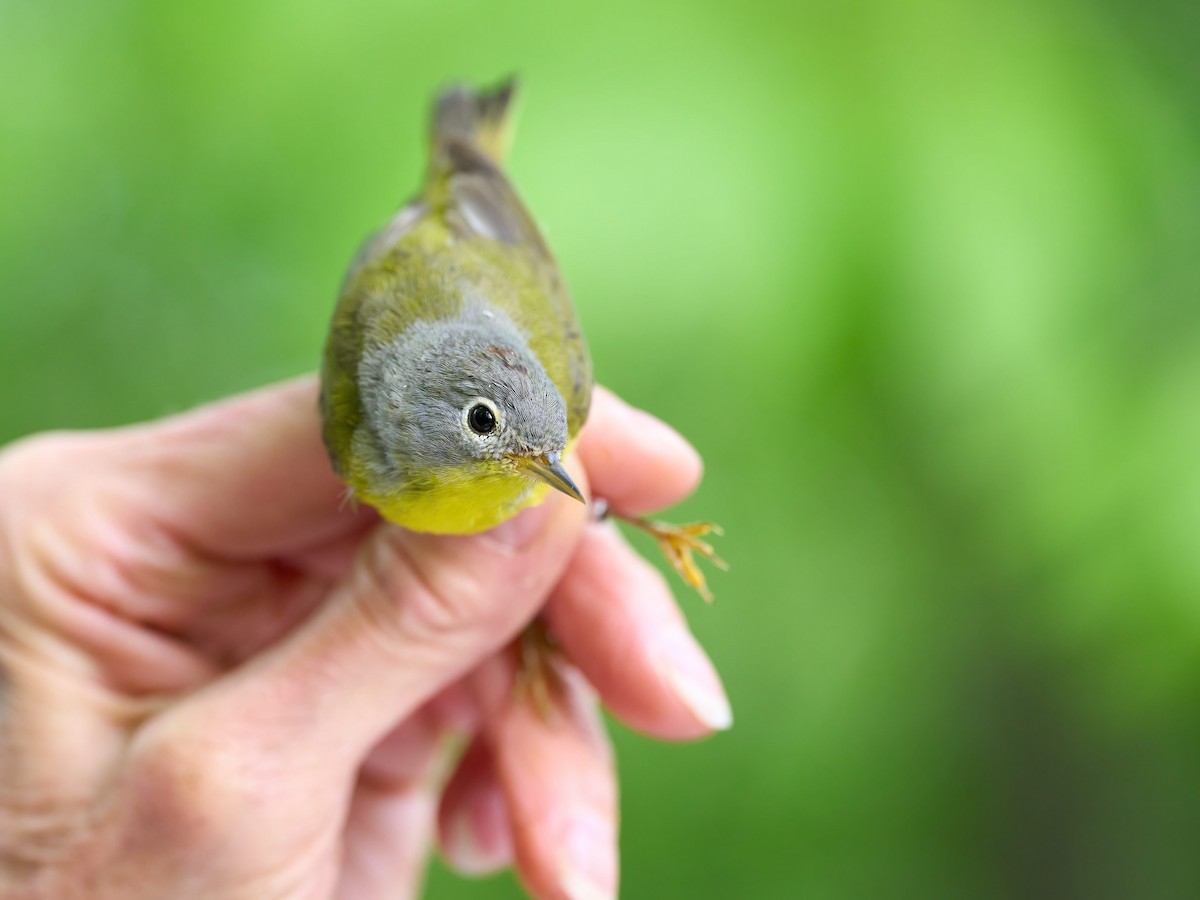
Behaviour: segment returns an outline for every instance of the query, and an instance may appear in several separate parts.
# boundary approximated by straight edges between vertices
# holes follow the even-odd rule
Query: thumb
[[[384,735],[428,699],[509,641],[536,613],[564,571],[588,519],[585,505],[557,493],[490,532],[471,536],[420,535],[383,523],[364,543],[349,574],[334,588],[323,607],[296,632],[229,676],[209,702],[207,713],[232,716],[228,730],[210,720],[208,727],[263,743],[264,748],[288,747],[288,754],[309,771],[314,760],[325,764],[340,757],[351,772]],[[573,477],[584,477],[576,466]]]

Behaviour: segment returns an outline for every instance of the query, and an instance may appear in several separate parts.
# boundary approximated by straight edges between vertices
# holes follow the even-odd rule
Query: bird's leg
[[[667,560],[689,586],[695,589],[705,601],[711,603],[714,598],[693,555],[698,553],[724,571],[729,566],[702,537],[709,534],[723,535],[721,528],[714,523],[700,522],[678,525],[639,517],[618,515],[611,512],[607,501],[598,497],[591,503],[591,512],[596,521],[616,518],[642,530],[654,537]],[[527,698],[541,718],[548,722],[553,721],[557,699],[564,690],[563,677],[559,668],[563,660],[563,651],[552,635],[543,617],[539,616],[532,621],[520,635],[518,646],[517,697]]]
[[[528,698],[536,711],[547,722],[552,718],[555,706],[555,699],[563,690],[562,677],[558,669],[563,652],[549,630],[543,618],[539,616],[532,621],[520,635],[518,649],[519,656],[516,687],[518,697]]]
[[[594,516],[598,522],[612,516],[644,531],[654,537],[667,561],[688,585],[696,590],[706,602],[711,603],[714,598],[708,587],[703,573],[696,562],[693,553],[698,553],[722,570],[728,570],[728,565],[702,537],[709,534],[723,535],[722,529],[713,522],[698,522],[679,525],[638,517],[612,514],[606,501],[597,498],[592,504]]]

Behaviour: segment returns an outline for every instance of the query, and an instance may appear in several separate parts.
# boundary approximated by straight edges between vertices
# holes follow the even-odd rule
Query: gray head
[[[366,457],[383,472],[409,480],[421,472],[474,465],[490,471],[522,471],[572,495],[579,495],[559,462],[567,440],[567,419],[564,399],[513,323],[491,310],[478,310],[447,320],[412,322],[398,338],[365,350],[359,368],[359,389],[367,427],[371,433]]]

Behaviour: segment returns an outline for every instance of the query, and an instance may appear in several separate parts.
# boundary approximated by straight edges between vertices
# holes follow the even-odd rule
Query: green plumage
[[[551,252],[500,167],[508,138],[506,124],[514,89],[511,81],[490,93],[478,94],[459,86],[442,93],[434,109],[431,157],[426,183],[420,195],[367,243],[348,271],[332,322],[323,365],[322,396],[326,443],[335,466],[357,494],[380,508],[388,518],[416,527],[437,515],[408,516],[405,509],[419,480],[428,485],[470,478],[457,462],[446,460],[452,475],[417,478],[404,464],[406,446],[380,446],[379,411],[365,407],[361,367],[365,355],[400,343],[415,322],[454,324],[473,315],[494,316],[496,321],[510,323],[563,398],[568,440],[575,437],[587,417],[593,377],[587,349],[568,293]],[[471,360],[461,362],[463,381],[479,382],[494,362],[481,360],[479,373]],[[445,423],[433,419],[405,432],[417,440]],[[513,493],[528,489],[527,477],[511,472]],[[504,491],[493,485],[484,502],[504,502]],[[483,465],[478,477],[497,479],[501,474],[495,466]],[[397,385],[384,393],[399,396],[412,387]],[[430,530],[459,530],[452,521]],[[388,466],[394,467],[396,483],[378,484],[391,479]],[[421,502],[435,506],[439,498],[426,496]],[[408,364],[400,359],[392,366],[398,370]],[[564,448],[536,448],[560,454]]]

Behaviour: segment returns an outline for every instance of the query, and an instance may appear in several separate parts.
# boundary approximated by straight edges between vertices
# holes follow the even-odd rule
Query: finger
[[[437,803],[451,758],[456,755],[455,740],[442,726],[435,699],[387,735],[375,748],[364,765],[351,801],[343,839],[343,863],[337,896],[359,900],[388,900],[418,896],[434,831]]]
[[[578,674],[565,665],[560,668],[561,688],[553,711],[546,715],[512,690],[513,659],[510,653],[494,658],[471,679],[483,712],[485,733],[509,813],[518,875],[536,898],[615,898],[618,878],[617,845],[617,790],[611,750],[599,718],[593,693]]]
[[[308,375],[200,408],[161,422],[126,430],[120,434],[134,438],[127,463],[159,489],[150,492],[155,502],[149,511],[164,529],[205,553],[224,559],[255,559],[323,541],[355,526],[360,513],[345,501],[345,488],[333,471],[322,443],[316,377]]]
[[[439,749],[447,766],[454,763],[479,727],[479,715],[474,701],[460,681],[440,692],[412,715],[399,723],[372,748],[359,770],[359,782],[387,792],[404,789],[429,776],[429,768],[426,761],[430,753]],[[448,768],[443,773],[434,773],[440,783],[450,773]]]
[[[591,477],[594,496],[605,499],[614,511],[623,515],[640,515],[677,503],[694,490],[702,475],[702,461],[693,447],[672,428],[651,415],[627,404],[606,389],[598,387],[594,390],[592,410],[579,442],[578,453]]]
[[[732,713],[723,686],[713,666],[692,635],[662,576],[633,550],[612,525],[598,525],[587,529],[563,578],[552,596],[545,613],[554,637],[601,696],[608,709],[630,727],[662,739],[688,739],[700,737],[732,725]]]
[[[77,819],[89,798],[100,796],[111,785],[130,733],[147,710],[139,704],[128,702],[88,682],[86,664],[69,652],[51,645],[5,615],[0,651],[0,829],[6,851],[37,847],[47,860],[57,854],[67,858],[78,841]],[[19,858],[19,854],[5,857],[8,864]]]
[[[350,774],[383,735],[432,696],[513,637],[543,603],[565,567],[587,519],[584,505],[558,493],[492,532],[460,537],[419,535],[385,524],[367,539],[353,567],[309,621],[192,702],[203,703],[212,728],[220,730],[223,722],[255,722],[255,728],[229,726],[248,741],[276,746],[282,740],[293,750],[291,760],[307,779],[314,759]],[[586,484],[586,474],[579,468],[574,474]]]
[[[336,760],[314,759],[284,740],[265,744],[260,739],[281,737],[273,723],[308,712],[302,705],[258,708],[253,719],[231,717],[209,688],[147,720],[127,744],[122,776],[111,788],[121,799],[104,823],[131,850],[110,877],[128,887],[143,869],[147,878],[201,878],[194,896],[219,897],[239,895],[232,885],[258,885],[253,896],[287,893],[285,886],[302,884],[327,897],[340,861],[358,894],[343,894],[367,899],[415,896],[432,840],[436,804],[448,767],[445,722],[439,703],[426,706],[384,737],[373,750],[371,767],[342,776]]]
[[[337,891],[333,896],[355,900],[407,900],[421,896],[421,888],[433,840],[438,792],[431,786],[420,785],[392,795],[363,791],[354,797],[345,833],[340,876]]]
[[[471,745],[443,793],[438,816],[439,842],[446,860],[456,871],[469,876],[479,876],[493,873],[510,865],[513,857],[511,829],[506,804],[490,749],[485,741],[477,738]]]
[[[434,830],[435,810],[450,771],[478,723],[476,707],[463,687],[457,684],[440,693],[384,737],[370,752],[360,771],[345,830],[342,876],[337,896],[359,900],[395,900],[399,897],[418,896]]]

